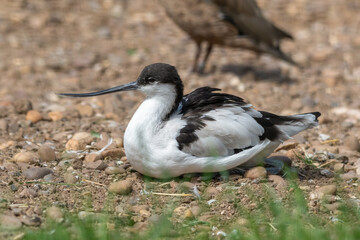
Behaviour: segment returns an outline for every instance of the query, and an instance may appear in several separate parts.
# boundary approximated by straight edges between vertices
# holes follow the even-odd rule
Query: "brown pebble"
[[[24,215],[20,217],[20,219],[23,224],[27,226],[39,226],[41,223],[41,219],[39,217],[35,216],[31,217]]]
[[[19,195],[21,196],[19,197],[25,198],[34,197],[38,196],[38,193],[34,190],[30,188],[26,188],[22,190]]]
[[[44,162],[49,162],[54,161],[56,160],[56,156],[54,151],[50,146],[46,145],[42,145],[38,150],[38,154],[41,161]]]
[[[207,198],[215,197],[219,192],[215,187],[210,187],[212,186],[208,187],[207,187],[204,192],[204,196]]]
[[[91,154],[87,154],[85,157],[84,163],[85,162],[94,162],[101,159],[101,158],[100,154],[96,153],[89,153]]]
[[[0,131],[5,131],[5,133],[8,129],[8,123],[6,119],[1,119],[0,119]],[[0,117],[1,118],[1,115]]]
[[[119,148],[123,148],[124,147],[123,144],[123,139],[118,137],[119,138],[114,138],[113,141],[117,144],[115,145]]]
[[[147,205],[133,205],[135,206],[130,206],[129,209],[131,212],[140,213],[141,210],[149,210],[149,206]]]
[[[321,199],[326,195],[335,195],[337,187],[336,186],[336,185],[331,184],[333,185],[327,185],[320,187],[314,191],[310,193],[310,199]]]
[[[93,141],[93,137],[90,133],[86,132],[78,132],[76,133],[75,133],[71,139],[72,139],[84,142],[85,144],[89,144]]]
[[[358,173],[357,175],[355,171],[350,171],[346,173],[340,175],[340,178],[346,181],[347,180],[356,179],[360,178],[359,177]]]
[[[201,212],[201,208],[199,206],[195,205],[196,206],[192,206],[190,209],[194,216],[197,217],[199,216]]]
[[[33,110],[31,110],[27,112],[26,116],[26,120],[29,120],[34,123],[38,122],[43,119],[43,117],[41,113],[37,111]]]
[[[132,190],[132,186],[133,182],[129,180],[122,180],[122,181],[111,183],[108,190],[109,190],[109,192],[122,195],[126,195],[130,193]]]
[[[108,166],[105,162],[101,160],[98,160],[94,162],[84,162],[85,167],[89,169],[99,170],[103,170],[107,168]]]
[[[274,152],[277,152],[281,150],[290,150],[295,149],[298,145],[299,143],[294,140],[288,140],[283,143],[277,148],[276,149]]]
[[[354,151],[360,152],[360,143],[358,138],[352,135],[347,137],[346,137],[344,141],[344,146],[345,146],[351,150]]]
[[[329,204],[324,204],[324,206],[327,210],[331,211],[335,211],[336,210],[340,207],[340,203],[336,202],[335,203]]]
[[[272,180],[274,184],[276,189],[279,191],[283,191],[287,189],[287,182],[281,177],[277,175],[269,175],[268,178],[271,182]]]
[[[48,116],[52,121],[58,121],[62,119],[64,117],[62,113],[60,112],[52,111],[54,112],[50,112],[49,111]]]
[[[110,166],[105,169],[105,173],[109,175],[116,174],[120,174],[125,173],[125,169],[122,167],[114,167]]]
[[[20,220],[13,216],[4,215],[0,216],[0,225],[2,229],[9,230],[15,230],[21,228],[22,224]]]
[[[12,171],[10,172],[18,171],[19,168],[18,165],[15,164],[11,162],[5,160],[2,165],[4,166],[2,167],[6,167],[5,168],[8,172]]]
[[[48,218],[57,222],[62,222],[63,220],[63,213],[59,207],[53,206],[51,207],[46,210],[46,214]]]
[[[89,117],[93,116],[94,112],[91,106],[89,105],[79,104],[74,107],[78,110],[79,114],[80,112],[81,117]]]
[[[246,172],[244,176],[247,178],[251,179],[264,178],[266,177],[267,173],[265,168],[260,166],[252,168]]]
[[[86,143],[85,142],[73,139],[70,139],[66,144],[65,146],[66,150],[73,150],[77,151],[80,150],[84,150],[86,146]]]
[[[298,158],[297,156],[301,155],[295,150],[290,150],[286,152],[286,156],[293,161],[297,160]]]
[[[178,189],[183,192],[192,192],[194,190],[194,186],[195,186],[193,183],[189,182],[181,182],[183,183],[179,184]]]
[[[188,207],[184,206],[180,206],[176,208],[175,208],[173,212],[173,217],[183,219],[189,219],[194,217],[193,213],[191,211]]]
[[[49,174],[52,173],[52,170],[48,168],[33,167],[28,169],[24,172],[24,176],[29,180],[33,180],[43,178],[44,176]]]
[[[16,112],[16,113],[21,114],[26,113],[30,110],[32,110],[32,103],[27,99],[17,99],[16,101],[15,99],[13,106],[14,104],[14,108]]]
[[[114,159],[115,158],[121,158],[126,155],[125,154],[123,150],[119,148],[115,148],[117,149],[112,149],[106,150],[101,153],[102,158],[104,158],[109,157]]]
[[[78,182],[78,178],[72,173],[68,172],[64,174],[64,182],[67,184],[76,184],[74,183]]]
[[[37,161],[39,159],[37,154],[32,152],[18,152],[13,158],[14,161],[16,162],[29,163],[33,163]]]
[[[344,164],[342,163],[335,163],[333,167],[334,172],[338,173],[342,173],[344,170]]]

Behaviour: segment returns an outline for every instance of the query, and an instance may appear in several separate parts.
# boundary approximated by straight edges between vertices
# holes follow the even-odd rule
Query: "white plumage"
[[[231,95],[213,92],[217,89],[205,88],[198,89],[186,96],[182,96],[182,83],[174,67],[161,63],[147,66],[140,75],[137,81],[129,84],[98,92],[86,94],[63,94],[63,95],[79,97],[105,94],[110,92],[139,89],[147,97],[137,110],[127,126],[124,136],[124,147],[127,158],[134,169],[145,175],[160,178],[173,177],[188,173],[203,172],[218,172],[231,169],[242,165],[249,166],[258,164],[268,155],[283,141],[303,130],[316,126],[319,113],[312,113],[289,116],[278,116],[270,113],[257,111],[241,99]]]

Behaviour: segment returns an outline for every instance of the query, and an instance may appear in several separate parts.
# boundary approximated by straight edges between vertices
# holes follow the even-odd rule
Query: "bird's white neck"
[[[141,131],[140,127],[144,131],[151,132],[156,131],[161,127],[163,122],[168,116],[173,109],[175,104],[176,94],[175,87],[170,84],[160,84],[156,87],[152,86],[150,87],[146,86],[139,90],[145,93],[147,97],[137,110],[129,123],[128,128],[137,128],[137,131]]]

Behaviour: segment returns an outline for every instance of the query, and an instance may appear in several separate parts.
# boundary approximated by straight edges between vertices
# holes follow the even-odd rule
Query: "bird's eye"
[[[150,83],[155,82],[155,78],[151,77],[149,77],[146,79],[148,83]]]

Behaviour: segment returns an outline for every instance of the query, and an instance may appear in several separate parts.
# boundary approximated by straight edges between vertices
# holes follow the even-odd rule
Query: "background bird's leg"
[[[206,65],[206,63],[209,57],[212,50],[213,45],[210,43],[208,43],[206,50],[205,56],[204,56],[203,60],[199,66],[198,72],[201,73],[203,73]]]
[[[198,68],[198,62],[201,52],[202,48],[201,50],[201,42],[196,42],[196,51],[194,60],[192,70],[192,72],[197,72]]]

